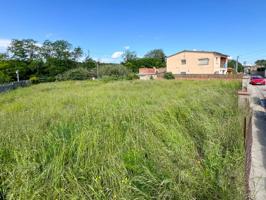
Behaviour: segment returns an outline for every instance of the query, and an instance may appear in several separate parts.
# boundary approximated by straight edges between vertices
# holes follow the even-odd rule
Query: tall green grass
[[[43,84],[17,90],[0,95],[0,199],[181,199],[244,199],[244,155],[242,129],[242,115],[237,108],[237,100],[236,91],[240,86],[239,82],[207,81],[126,81],[105,83],[94,81],[66,82]]]

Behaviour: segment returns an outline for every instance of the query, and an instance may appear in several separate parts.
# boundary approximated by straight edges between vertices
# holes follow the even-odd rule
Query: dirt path
[[[252,138],[253,138],[251,154],[251,164],[250,181],[251,197],[257,200],[266,200],[266,117],[265,108],[263,104],[266,96],[266,86],[256,86],[248,85],[248,90],[251,94],[250,99],[251,107],[253,111],[252,128]]]

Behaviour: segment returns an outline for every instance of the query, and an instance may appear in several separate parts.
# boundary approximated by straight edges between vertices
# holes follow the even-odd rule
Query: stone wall
[[[174,75],[176,79],[193,80],[200,80],[217,79],[237,79],[242,80],[243,76],[243,74],[229,74],[225,75],[219,74],[183,74],[185,75],[179,74],[174,74]],[[164,74],[162,73],[163,74],[158,74],[158,78],[159,77],[163,78]]]
[[[31,83],[31,82],[27,80],[25,80],[18,82],[14,82],[6,84],[0,85],[0,93],[15,89],[19,87],[25,87],[30,85]]]

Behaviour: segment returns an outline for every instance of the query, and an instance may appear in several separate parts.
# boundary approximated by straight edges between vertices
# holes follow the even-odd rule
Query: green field
[[[237,108],[237,97],[236,92],[240,87],[240,83],[236,81],[121,81],[114,82],[87,81],[79,82],[63,82],[42,84],[16,90],[0,95],[0,199],[158,199],[244,199],[244,154],[242,125],[243,115]]]

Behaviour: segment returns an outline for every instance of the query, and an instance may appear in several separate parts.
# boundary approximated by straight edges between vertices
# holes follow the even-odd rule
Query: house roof
[[[139,68],[139,74],[142,75],[149,75],[156,74],[156,72],[157,72],[155,68]]]
[[[174,56],[178,54],[187,52],[192,53],[210,53],[218,55],[225,57],[230,57],[228,55],[214,51],[196,51],[188,50],[185,50],[181,51],[167,57],[168,58]]]

